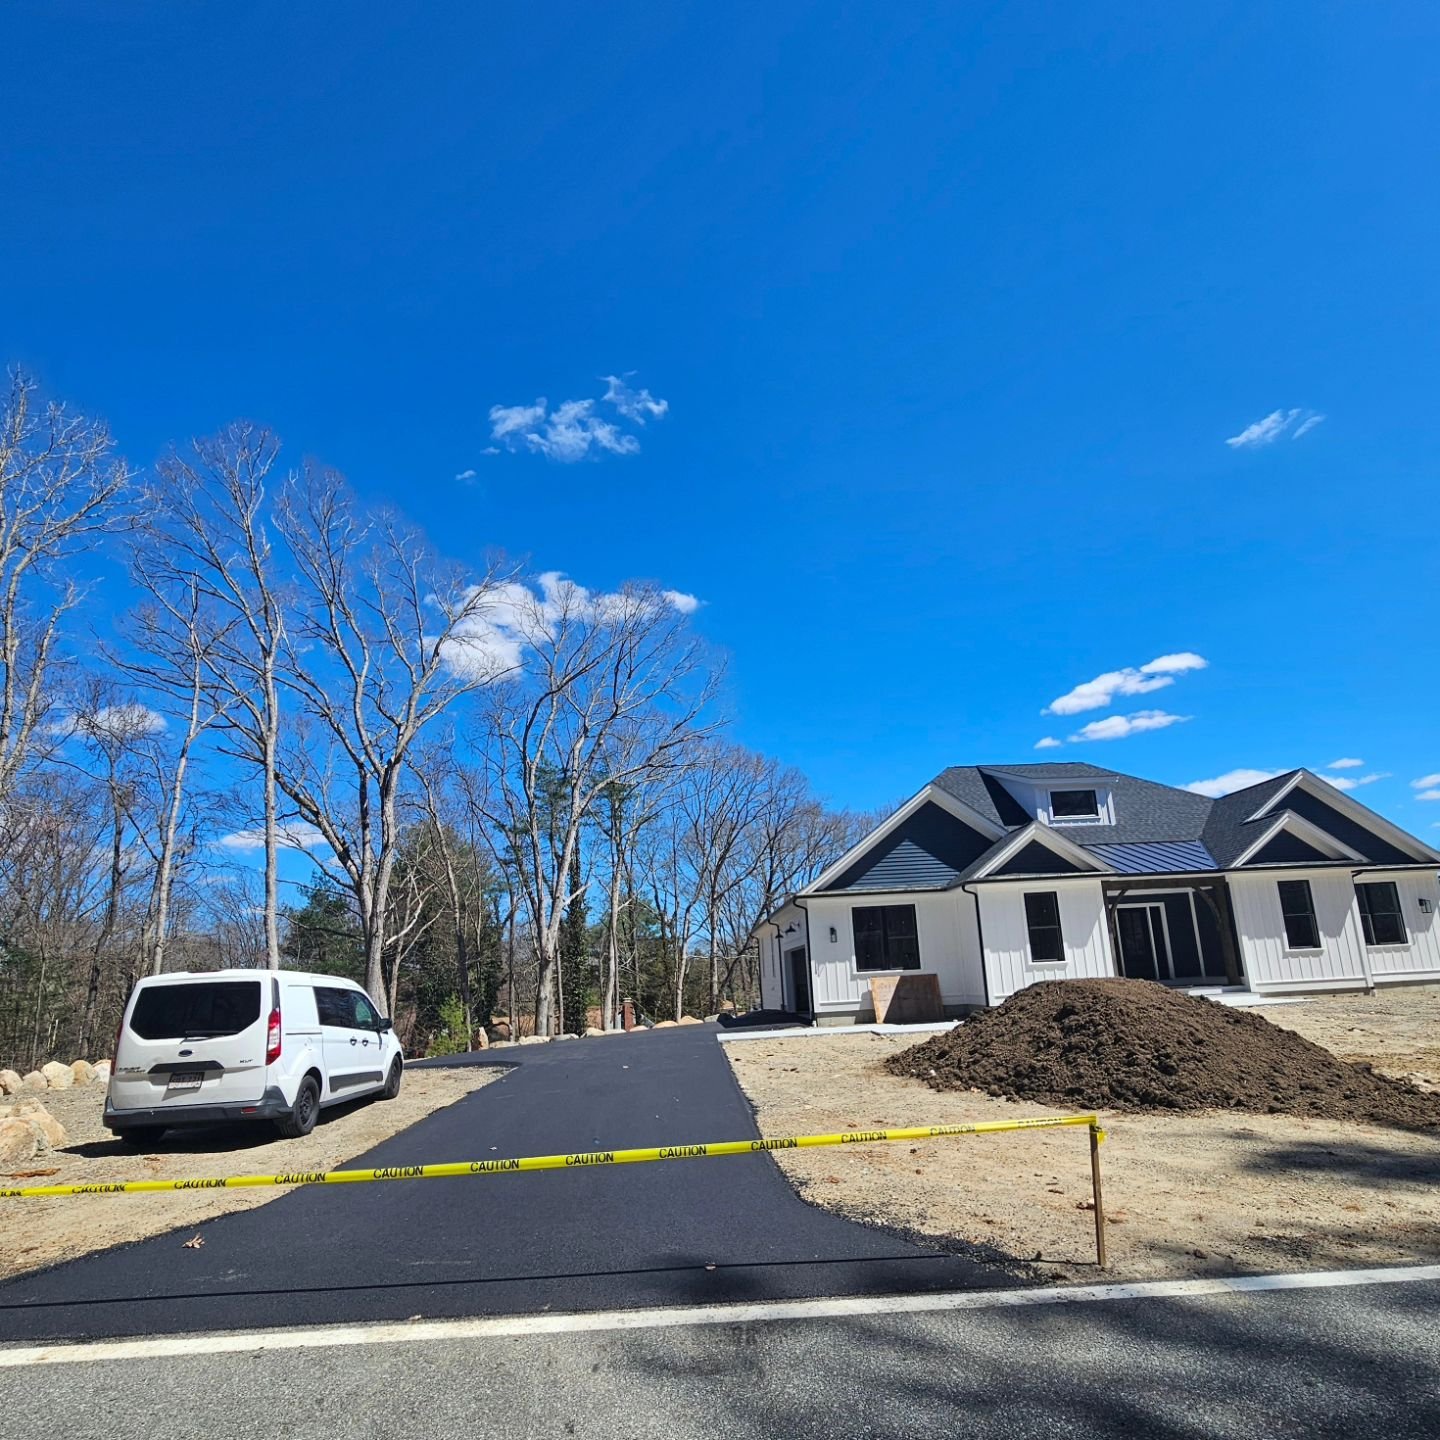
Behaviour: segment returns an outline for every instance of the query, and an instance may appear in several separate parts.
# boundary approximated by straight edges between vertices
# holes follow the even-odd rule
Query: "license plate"
[[[167,1089],[175,1091],[198,1090],[202,1085],[204,1072],[194,1071],[171,1072]]]

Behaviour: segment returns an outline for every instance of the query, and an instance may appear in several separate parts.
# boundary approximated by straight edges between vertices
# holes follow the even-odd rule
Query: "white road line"
[[[420,1343],[558,1334],[745,1324],[895,1314],[918,1314],[1151,1299],[1175,1299],[1272,1291],[1338,1288],[1440,1280],[1440,1265],[1417,1266],[1070,1287],[953,1292],[912,1296],[848,1297],[693,1307],[656,1308],[602,1312],[528,1315],[272,1329],[0,1349],[0,1369],[67,1363],[177,1358],[190,1356],[403,1343]]]

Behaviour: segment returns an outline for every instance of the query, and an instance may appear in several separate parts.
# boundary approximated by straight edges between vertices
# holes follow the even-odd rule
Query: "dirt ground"
[[[0,1184],[81,1184],[149,1179],[205,1178],[337,1168],[435,1111],[452,1104],[505,1072],[493,1068],[467,1067],[450,1070],[408,1070],[400,1095],[395,1101],[357,1101],[323,1111],[315,1130],[305,1139],[282,1140],[268,1124],[169,1132],[152,1154],[140,1154],[117,1141],[101,1124],[105,1087],[98,1084],[36,1096],[67,1130],[68,1145],[38,1156],[21,1171],[0,1172]],[[289,1192],[283,1188],[0,1200],[0,1279],[175,1229],[177,1246],[203,1232],[204,1223],[224,1214],[254,1208]],[[465,1159],[441,1155],[437,1160]]]
[[[1110,1279],[1141,1279],[1433,1261],[1440,1257],[1440,1140],[1378,1125],[1225,1112],[1106,1116],[1102,1155]],[[1059,1280],[1096,1279],[1087,1134],[1081,1129],[778,1153],[774,1157],[806,1200],[858,1220],[981,1247],[1021,1275]],[[860,1034],[727,1044],[727,1054],[767,1136],[1014,1118],[1056,1111],[1052,1108],[973,1092],[938,1094],[919,1081],[885,1074],[880,1061],[915,1041],[913,1037]],[[1440,987],[1427,986],[1259,1009],[1256,1013],[1328,1047],[1339,1055],[1440,1090]]]

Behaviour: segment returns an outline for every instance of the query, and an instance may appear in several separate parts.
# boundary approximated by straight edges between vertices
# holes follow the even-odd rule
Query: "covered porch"
[[[1117,974],[1128,978],[1147,979],[1180,986],[1245,984],[1228,886],[1222,877],[1154,877],[1124,876],[1103,882],[1105,914]]]

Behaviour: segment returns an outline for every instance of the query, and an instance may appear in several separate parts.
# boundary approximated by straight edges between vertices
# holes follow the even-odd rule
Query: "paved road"
[[[569,1310],[970,1287],[1012,1279],[967,1258],[944,1256],[819,1211],[798,1200],[768,1155],[458,1180],[296,1190],[265,1206],[208,1224],[203,1250],[181,1250],[173,1232],[0,1285],[0,1340],[133,1335],[338,1321]],[[480,1063],[516,1063],[513,1073],[388,1141],[358,1161],[363,1165],[393,1165],[753,1137],[754,1120],[710,1026],[641,1035],[515,1048]],[[75,1204],[145,1204],[141,1197],[78,1199]]]
[[[189,1435],[343,1440],[400,1430],[433,1439],[523,1435],[625,1440],[761,1440],[955,1440],[1046,1440],[1074,1436],[1153,1440],[1202,1436],[1233,1440],[1269,1440],[1278,1436],[1415,1440],[1440,1434],[1439,1285],[1410,1283],[1350,1289],[911,1315],[877,1314],[855,1318],[382,1345],[0,1370],[0,1405],[7,1440],[98,1434],[117,1440]]]

